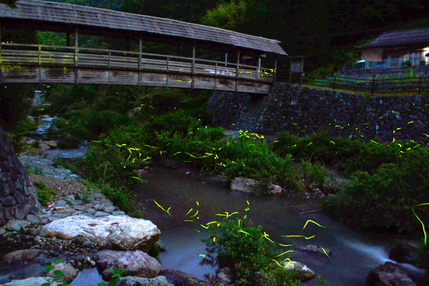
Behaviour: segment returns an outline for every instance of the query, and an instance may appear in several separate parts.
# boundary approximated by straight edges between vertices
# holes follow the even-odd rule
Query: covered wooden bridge
[[[67,34],[67,46],[49,46],[36,44],[8,43],[0,40],[0,83],[47,83],[70,84],[103,84],[130,85],[219,90],[267,94],[276,79],[277,56],[287,56],[278,41],[217,28],[174,20],[77,5],[34,0],[22,0],[16,3],[17,9],[12,9],[0,3],[0,27],[7,29],[17,29],[61,32]],[[84,48],[79,46],[78,37],[83,34],[110,37],[117,37],[138,43],[138,50],[132,51]],[[177,55],[142,53],[143,42],[155,42],[178,46]],[[225,54],[225,61],[204,59],[195,55],[200,48]],[[261,65],[262,60],[266,61],[267,56],[274,58],[272,65],[266,68]],[[186,57],[180,55],[180,47],[186,47],[192,54]],[[70,42],[70,34],[74,39],[74,44]],[[227,55],[235,61],[227,61]]]

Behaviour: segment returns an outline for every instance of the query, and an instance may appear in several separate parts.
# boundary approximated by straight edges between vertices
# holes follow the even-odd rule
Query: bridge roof
[[[7,19],[25,19],[47,23],[51,25],[58,24],[82,26],[89,28],[93,27],[142,33],[146,33],[169,37],[181,38],[214,43],[262,52],[283,55],[287,55],[285,51],[279,46],[280,41],[249,35],[228,30],[170,19],[115,11],[106,9],[77,5],[44,1],[36,0],[21,0],[16,3],[17,9],[11,9],[4,4],[0,4],[0,18]]]

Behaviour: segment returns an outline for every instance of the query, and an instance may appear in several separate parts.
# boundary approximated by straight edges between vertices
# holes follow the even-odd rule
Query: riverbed
[[[165,269],[176,269],[184,271],[203,279],[205,273],[215,273],[218,266],[207,252],[206,247],[200,240],[208,235],[200,225],[215,220],[221,220],[223,217],[216,214],[239,212],[236,216],[241,218],[246,214],[255,224],[262,225],[264,229],[274,241],[284,244],[294,243],[294,247],[282,250],[294,249],[311,244],[333,250],[329,259],[325,254],[304,252],[298,250],[290,255],[291,259],[303,263],[326,280],[328,285],[347,285],[351,286],[364,285],[368,272],[375,267],[388,261],[389,250],[404,237],[382,234],[368,233],[356,231],[332,219],[320,212],[299,215],[304,210],[308,210],[317,206],[316,202],[306,199],[291,198],[285,194],[273,196],[259,196],[232,191],[218,183],[210,181],[200,176],[159,167],[151,169],[147,175],[147,184],[136,194],[137,202],[141,202],[144,207],[144,218],[153,221],[161,230],[161,244],[167,249],[157,257]],[[284,238],[283,235],[302,235],[312,238],[313,239],[293,238]],[[409,265],[399,265],[408,271],[418,273],[417,269]],[[304,231],[302,230],[308,219],[328,228],[321,228],[310,222]],[[311,286],[320,284],[314,279],[304,284]],[[194,222],[186,221],[197,211],[197,216],[193,217]],[[184,217],[191,208],[193,209],[188,216]],[[164,210],[159,207],[153,200],[157,202]],[[245,212],[246,207],[251,209]],[[169,210],[170,215],[165,210]]]

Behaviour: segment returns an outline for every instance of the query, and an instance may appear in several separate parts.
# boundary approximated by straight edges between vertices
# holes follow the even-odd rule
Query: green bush
[[[324,202],[324,206],[332,213],[341,219],[350,223],[359,225],[365,228],[376,229],[384,229],[397,232],[411,232],[419,228],[418,222],[413,217],[412,209],[410,208],[426,198],[429,187],[429,179],[427,175],[429,172],[429,152],[427,148],[420,148],[406,152],[403,159],[396,164],[384,164],[372,175],[367,172],[363,172],[359,171],[352,175],[350,183],[345,186],[344,190],[340,191],[335,198],[331,198]],[[429,221],[429,211],[422,209],[420,216],[425,221]]]
[[[329,186],[332,181],[333,181],[332,176],[326,169],[317,162],[313,163],[313,164],[307,161],[302,161],[298,168],[298,172],[304,183],[307,188],[321,188],[323,189]]]
[[[46,186],[44,181],[40,181],[34,183],[37,189],[37,198],[41,205],[46,205],[51,199],[53,194],[55,194],[55,191],[51,189]]]
[[[115,111],[110,111],[108,110],[99,112],[95,110],[90,111],[74,110],[64,114],[64,119],[56,120],[54,121],[54,125],[59,129],[64,136],[71,136],[71,140],[77,137],[80,141],[89,140],[94,140],[100,135],[109,131],[109,130],[118,126],[127,126],[136,124],[133,120],[124,115],[122,115]]]
[[[36,130],[37,128],[37,123],[32,120],[27,118],[22,120],[15,126],[8,139],[12,146],[16,154],[20,154],[24,152],[28,148],[27,144],[25,144],[23,140],[27,132]]]
[[[201,240],[209,247],[210,251],[216,251],[219,257],[223,257],[232,261],[234,265],[236,285],[255,285],[256,272],[260,272],[264,282],[275,283],[270,285],[299,285],[299,276],[294,272],[285,270],[274,263],[272,259],[276,254],[274,250],[274,244],[267,239],[263,231],[261,226],[254,226],[250,220],[244,219],[226,219],[217,224],[213,224],[206,230],[210,238]]]

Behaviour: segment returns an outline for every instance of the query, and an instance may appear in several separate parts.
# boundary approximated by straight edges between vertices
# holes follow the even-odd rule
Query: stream
[[[365,279],[370,270],[379,265],[389,261],[388,256],[390,250],[398,241],[403,241],[402,237],[389,235],[357,232],[319,212],[299,215],[303,208],[309,204],[309,200],[289,198],[284,194],[273,196],[257,196],[249,194],[231,191],[218,183],[206,182],[199,176],[186,175],[182,172],[173,171],[162,167],[151,168],[147,176],[147,184],[137,195],[137,201],[144,202],[145,212],[143,217],[152,221],[160,228],[162,233],[160,244],[165,247],[167,251],[161,253],[158,258],[164,269],[177,269],[194,275],[204,280],[204,273],[216,273],[217,265],[209,257],[205,245],[199,240],[208,236],[204,230],[199,224],[221,219],[217,214],[240,212],[237,216],[241,218],[246,212],[255,224],[261,225],[274,241],[284,244],[295,243],[294,248],[311,244],[324,247],[332,250],[331,258],[319,253],[312,253],[297,251],[291,254],[290,259],[303,263],[326,280],[328,285],[365,285]],[[409,272],[412,279],[421,275],[419,269],[407,264],[398,264],[401,268]],[[197,223],[185,222],[184,215],[193,207],[192,213],[188,217],[199,210]],[[285,238],[281,235],[303,234],[308,237],[314,235],[313,239],[306,240],[302,238]],[[310,222],[303,233],[302,229],[307,220],[312,220],[330,229],[323,229]],[[153,200],[157,201],[165,209],[170,208],[171,217],[156,205]],[[316,278],[304,284],[309,286],[318,285]],[[248,200],[250,210],[245,212],[246,205]],[[200,254],[206,255],[205,259]]]

